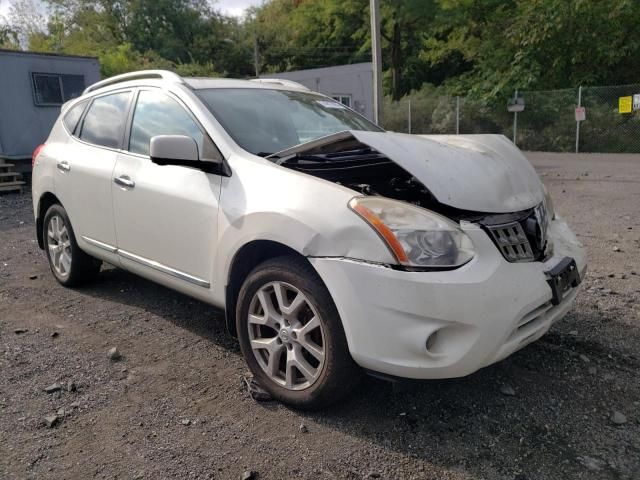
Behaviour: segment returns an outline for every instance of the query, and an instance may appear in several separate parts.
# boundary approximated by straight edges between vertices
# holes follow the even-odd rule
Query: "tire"
[[[305,259],[292,256],[284,256],[268,260],[258,266],[249,274],[240,290],[236,310],[236,323],[239,341],[245,360],[258,383],[276,399],[291,406],[302,409],[316,409],[338,401],[353,391],[362,376],[362,371],[351,358],[342,324],[336,307],[326,287],[316,272]],[[254,350],[253,345],[266,345]],[[303,299],[298,298],[301,292]],[[276,290],[281,292],[279,297]]]
[[[57,281],[65,287],[80,286],[93,280],[99,272],[102,262],[90,256],[81,250],[77,244],[71,223],[65,210],[60,204],[54,204],[46,212],[43,223],[43,231],[44,247],[51,270]]]

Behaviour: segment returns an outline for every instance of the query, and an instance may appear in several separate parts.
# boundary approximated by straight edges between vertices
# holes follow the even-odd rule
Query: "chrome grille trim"
[[[529,262],[533,261],[535,257],[528,239],[520,222],[515,221],[507,224],[486,226],[498,248],[508,262]]]

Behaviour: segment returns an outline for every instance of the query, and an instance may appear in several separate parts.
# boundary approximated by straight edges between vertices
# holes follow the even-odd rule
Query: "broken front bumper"
[[[555,306],[547,272],[567,257],[573,258],[582,278],[586,270],[585,251],[562,219],[555,219],[549,225],[549,238],[554,244],[554,257],[545,262],[510,263],[505,260],[485,232],[473,224],[463,227],[474,243],[476,255],[472,261],[457,270],[434,272],[407,272],[355,260],[332,258],[310,258],[332,295],[342,319],[351,354],[357,363],[368,370],[394,376],[421,379],[457,377],[466,375],[502,359],[543,335],[553,323],[566,314],[573,302],[578,288],[569,289]]]

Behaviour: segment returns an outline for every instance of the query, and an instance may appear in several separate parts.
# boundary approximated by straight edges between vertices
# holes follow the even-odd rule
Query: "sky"
[[[9,1],[7,0],[0,0],[0,16],[7,16],[7,15],[9,11]]]
[[[218,10],[228,15],[234,16],[238,17],[243,15],[245,9],[248,7],[261,4],[263,2],[260,0],[218,0],[214,3],[214,7]]]
[[[262,4],[262,0],[213,0],[211,3],[213,4],[215,9],[227,15],[239,17],[243,15],[245,9],[251,6]],[[7,16],[10,8],[11,0],[0,0],[0,15]]]

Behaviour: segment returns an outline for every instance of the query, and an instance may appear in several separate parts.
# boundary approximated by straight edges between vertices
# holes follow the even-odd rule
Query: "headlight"
[[[544,192],[544,205],[547,211],[547,214],[549,221],[555,220],[555,212],[553,202],[549,192],[547,188],[543,184]]]
[[[454,223],[441,215],[413,205],[381,197],[354,197],[349,203],[349,207],[369,224],[381,238],[399,263],[406,266],[419,267],[455,267],[463,265],[472,259],[474,255],[473,244],[467,235]]]

